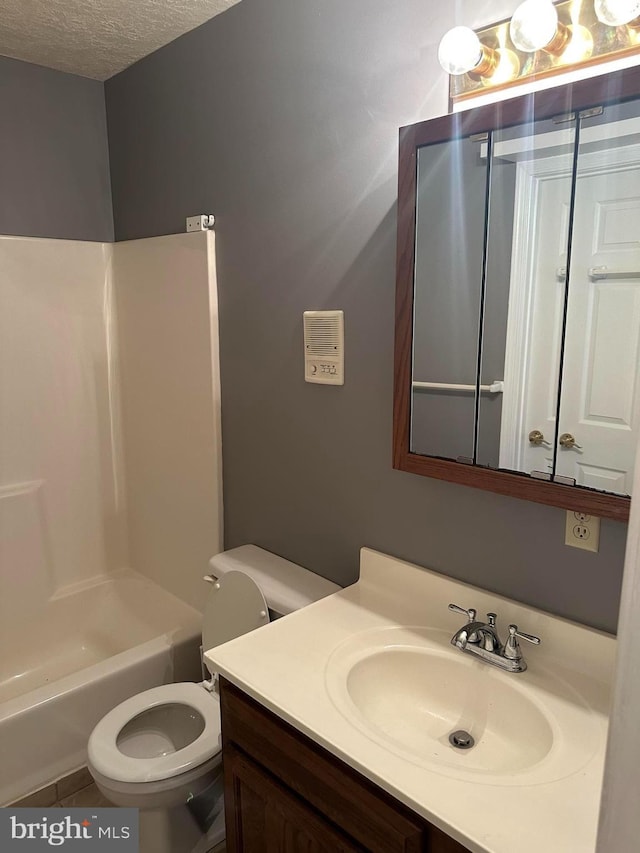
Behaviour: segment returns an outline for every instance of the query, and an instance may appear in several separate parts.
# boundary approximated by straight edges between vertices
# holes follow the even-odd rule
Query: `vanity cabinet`
[[[467,849],[384,792],[371,782],[221,678],[220,684],[227,839],[227,853],[357,853],[468,853]]]

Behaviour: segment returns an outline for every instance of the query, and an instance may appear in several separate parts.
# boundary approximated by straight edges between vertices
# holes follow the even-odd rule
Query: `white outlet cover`
[[[574,547],[584,550],[597,553],[599,549],[600,518],[583,513],[584,512],[567,510],[566,515],[565,538],[565,544]]]

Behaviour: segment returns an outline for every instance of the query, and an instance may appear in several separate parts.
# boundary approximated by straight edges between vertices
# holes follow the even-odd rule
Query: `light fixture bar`
[[[453,103],[486,94],[491,91],[511,88],[526,81],[542,79],[578,68],[591,66],[640,53],[640,0],[560,0],[554,3],[538,0],[540,10],[548,4],[547,22],[544,26],[534,19],[527,33],[527,1],[514,12],[513,21],[505,20],[475,31],[482,53],[477,65],[464,73],[450,73],[450,98]],[[625,20],[623,24],[608,24],[605,20]]]

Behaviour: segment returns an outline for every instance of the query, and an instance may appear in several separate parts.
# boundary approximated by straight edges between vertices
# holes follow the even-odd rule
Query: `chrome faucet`
[[[519,631],[516,625],[509,625],[509,636],[504,646],[497,633],[495,613],[487,613],[487,622],[476,621],[476,610],[472,608],[466,609],[454,604],[449,604],[449,609],[467,616],[468,622],[454,634],[450,643],[463,651],[479,657],[488,663],[510,672],[524,672],[527,667],[517,639],[522,639],[537,645],[541,642],[538,637]]]

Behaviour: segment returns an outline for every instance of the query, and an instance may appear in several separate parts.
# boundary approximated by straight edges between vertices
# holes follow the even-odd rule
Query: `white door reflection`
[[[571,157],[553,156],[518,162],[514,211],[515,220],[505,358],[505,377],[500,439],[500,468],[547,474],[555,473],[580,485],[620,494],[630,494],[640,417],[640,381],[637,370],[640,353],[640,153],[637,145],[636,122],[619,122],[623,146],[580,152],[577,178],[561,396],[560,425],[556,431],[558,377],[566,280],[566,253],[569,209],[567,187],[571,180]],[[597,139],[598,128],[585,133],[592,143]],[[571,437],[556,445],[558,435]]]

